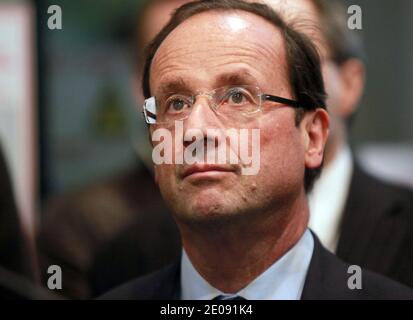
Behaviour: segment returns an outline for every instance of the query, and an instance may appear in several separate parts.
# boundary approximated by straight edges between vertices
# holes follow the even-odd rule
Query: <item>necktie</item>
[[[219,295],[215,297],[211,300],[224,300],[231,301],[242,300],[246,300],[246,299],[240,296],[236,295]]]

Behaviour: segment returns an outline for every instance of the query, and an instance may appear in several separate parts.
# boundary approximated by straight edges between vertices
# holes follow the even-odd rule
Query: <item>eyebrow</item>
[[[180,92],[185,91],[189,91],[188,86],[185,80],[181,77],[178,77],[173,80],[162,84],[161,84],[159,88],[159,93],[162,95],[170,93]]]
[[[217,77],[216,81],[218,88],[219,86],[232,85],[240,85],[244,84],[249,85],[257,85],[257,81],[256,79],[248,70],[244,69],[240,69],[240,70],[222,74]]]

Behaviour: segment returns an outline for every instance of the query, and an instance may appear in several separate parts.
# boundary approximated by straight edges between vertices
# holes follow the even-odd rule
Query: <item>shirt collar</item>
[[[308,228],[298,242],[285,254],[254,280],[236,294],[248,300],[296,300],[300,299],[313,251],[314,247],[314,240]],[[181,260],[181,298],[184,300],[210,300],[219,295],[227,295],[210,285],[197,271],[193,266],[184,249]]]

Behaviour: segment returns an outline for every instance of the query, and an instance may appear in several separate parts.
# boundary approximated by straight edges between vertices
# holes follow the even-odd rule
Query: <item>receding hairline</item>
[[[167,40],[169,38],[175,34],[179,30],[183,27],[190,23],[195,19],[200,16],[209,15],[222,15],[224,14],[228,15],[243,16],[248,16],[255,17],[272,28],[274,30],[280,35],[282,40],[285,40],[281,33],[281,29],[272,22],[265,18],[255,13],[248,11],[240,9],[224,8],[226,9],[220,8],[215,8],[207,11],[199,12],[192,15],[183,21],[178,25],[164,38],[162,42],[157,49],[156,52],[160,49]],[[249,23],[249,24],[254,26],[253,24]]]
[[[246,16],[255,17],[262,21],[263,24],[267,24],[268,30],[272,29],[272,34],[277,36],[280,41],[278,44],[276,41],[267,42],[266,47],[270,48],[273,50],[280,50],[277,52],[275,51],[271,54],[275,54],[274,59],[280,56],[285,60],[286,64],[288,64],[287,59],[286,41],[285,37],[282,33],[281,27],[274,24],[274,22],[270,21],[264,17],[256,13],[240,9],[224,8],[215,8],[213,9],[196,13],[183,21],[178,25],[165,37],[156,50],[151,62],[151,66],[149,70],[149,81],[151,82],[152,68],[155,62],[159,59],[158,55],[161,50],[176,33],[181,31],[190,23],[194,23],[193,21],[198,17],[208,15],[212,15],[216,16],[221,15],[229,15],[241,17],[242,20]],[[256,23],[249,21],[247,29],[252,30],[252,27],[261,32],[262,28],[256,28]],[[284,65],[281,67],[283,68],[288,80],[288,65]],[[281,44],[279,48],[274,47],[279,44]],[[275,39],[272,35],[270,38]]]

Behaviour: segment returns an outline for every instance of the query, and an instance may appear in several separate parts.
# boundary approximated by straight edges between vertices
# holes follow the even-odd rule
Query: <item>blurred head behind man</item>
[[[346,143],[349,128],[363,93],[365,78],[362,44],[355,31],[350,30],[347,26],[347,14],[343,2],[339,0],[259,0],[258,2],[266,3],[278,12],[298,30],[310,37],[316,45],[321,56],[323,77],[327,95],[327,105],[330,115],[330,133],[327,143],[325,152],[324,165],[328,166],[338,150]]]
[[[175,10],[185,3],[191,2],[191,0],[146,0],[142,7],[138,12],[137,23],[135,30],[134,48],[136,65],[138,80],[140,82],[142,69],[144,62],[144,51],[149,44],[167,23],[170,19]]]

